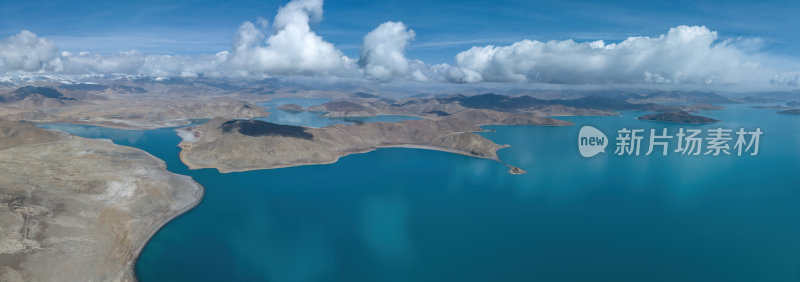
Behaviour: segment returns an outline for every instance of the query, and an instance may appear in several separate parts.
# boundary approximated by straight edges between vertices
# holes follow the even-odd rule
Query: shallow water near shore
[[[800,270],[800,116],[779,115],[770,110],[734,105],[729,110],[700,113],[723,121],[706,125],[670,124],[635,120],[641,113],[626,113],[620,117],[563,117],[578,124],[570,127],[486,126],[496,132],[480,133],[497,143],[513,146],[498,151],[501,160],[529,171],[523,175],[509,175],[502,163],[435,151],[392,148],[344,157],[333,164],[222,174],[213,169],[189,170],[178,160],[178,138],[172,129],[129,131],[78,125],[45,125],[86,137],[108,138],[117,143],[140,148],[165,161],[170,171],[191,176],[206,188],[205,198],[196,208],[168,223],[147,245],[136,264],[136,275],[142,281],[599,281],[798,281]],[[673,133],[679,128],[760,128],[764,131],[758,156],[663,156],[613,157],[613,143],[604,154],[585,160],[577,152],[577,133],[581,125],[593,125],[613,139],[620,128],[669,128]]]

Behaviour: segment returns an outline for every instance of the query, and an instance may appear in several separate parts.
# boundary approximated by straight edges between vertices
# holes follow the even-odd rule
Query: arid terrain
[[[336,125],[320,128],[280,125],[259,121],[215,119],[203,125],[179,129],[179,135],[183,137],[181,159],[191,168],[216,168],[222,172],[227,172],[266,169],[335,162],[340,157],[387,147],[407,147],[437,150],[500,161],[495,152],[503,147],[475,133],[483,130],[478,125],[534,125],[555,126],[572,125],[572,123],[529,114],[511,113],[474,109],[455,113],[446,117],[387,123],[380,122],[348,125]],[[510,167],[512,173],[524,173],[519,169]]]
[[[721,104],[741,103],[777,103],[788,114],[794,114],[799,104],[792,95],[777,93],[732,98],[704,92],[650,91],[646,93],[619,91],[588,93],[576,91],[524,91],[514,94],[475,93],[405,94],[378,95],[356,90],[317,90],[274,80],[237,81],[129,76],[100,76],[84,79],[66,80],[53,77],[34,77],[23,80],[0,80],[0,119],[0,153],[0,277],[0,281],[132,281],[135,259],[150,236],[168,221],[198,203],[203,189],[189,178],[167,172],[163,162],[140,150],[39,128],[32,124],[71,123],[126,129],[147,129],[190,125],[193,119],[210,119],[205,124],[178,129],[176,133],[182,137],[180,159],[191,168],[215,168],[222,172],[230,172],[332,163],[344,156],[390,147],[404,147],[436,150],[497,161],[508,165],[510,174],[522,174],[525,170],[504,163],[495,152],[507,145],[497,144],[480,134],[482,125],[568,126],[573,123],[550,118],[560,116],[606,116],[628,111],[655,112],[648,119],[681,122],[708,121],[690,113],[725,109]],[[321,117],[359,117],[389,115],[415,116],[422,119],[396,122],[374,122],[334,125],[316,128],[276,124],[254,119],[270,115],[259,103],[283,97],[300,98],[328,98],[328,102],[310,107],[288,104],[272,110],[314,113]]]
[[[199,202],[203,193],[202,187],[187,176],[176,175],[167,171],[162,161],[138,149],[116,145],[107,140],[86,139],[60,132],[42,129],[29,124],[0,120],[0,228],[0,281],[134,281],[133,269],[136,258],[149,238],[166,222],[191,208]]]
[[[681,111],[692,112],[723,109],[722,104],[757,101],[770,101],[796,102],[778,94],[742,96],[736,99],[707,92],[649,91],[640,93],[628,91],[585,92],[567,91],[523,91],[514,95],[489,93],[405,95],[395,93],[377,95],[361,91],[319,90],[298,85],[283,84],[275,80],[232,80],[201,78],[190,79],[178,78],[158,78],[138,76],[104,76],[67,79],[47,76],[0,82],[0,118],[41,123],[75,123],[127,129],[146,129],[187,125],[191,119],[207,119],[218,117],[242,119],[264,117],[270,114],[259,103],[281,97],[328,98],[333,100],[324,104],[305,108],[297,105],[284,105],[282,110],[315,112],[324,117],[357,117],[387,115],[400,115],[432,118],[450,115],[468,109],[492,110],[501,112],[522,113],[544,116],[594,116],[615,115],[622,111],[641,111],[660,112]]]
[[[114,97],[110,99],[72,100],[63,101],[53,98],[42,98],[40,94],[29,94],[28,98],[19,101],[0,104],[0,118],[11,120],[21,120],[40,123],[68,123],[85,124],[124,129],[147,129],[180,126],[189,124],[188,120],[193,119],[211,118],[221,116],[236,118],[248,118],[263,117],[269,114],[263,107],[231,97],[206,97],[184,98],[163,97],[152,99],[139,99],[135,97]]]

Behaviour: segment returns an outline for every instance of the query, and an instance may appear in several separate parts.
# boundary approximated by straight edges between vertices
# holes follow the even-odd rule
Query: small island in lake
[[[711,123],[719,121],[714,119],[702,116],[694,115],[688,113],[684,111],[673,111],[669,112],[663,112],[655,114],[650,114],[639,117],[638,119],[643,120],[656,121],[676,123],[693,124],[700,124]]]
[[[791,109],[789,110],[780,111],[777,113],[782,114],[787,114],[800,115],[800,109]]]

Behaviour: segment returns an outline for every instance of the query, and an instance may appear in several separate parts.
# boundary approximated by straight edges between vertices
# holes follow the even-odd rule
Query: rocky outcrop
[[[0,281],[134,281],[133,269],[136,258],[149,238],[169,220],[193,207],[202,198],[202,188],[188,177],[167,172],[162,161],[138,149],[116,145],[106,140],[86,139],[17,122],[0,121],[0,186],[0,277]]]

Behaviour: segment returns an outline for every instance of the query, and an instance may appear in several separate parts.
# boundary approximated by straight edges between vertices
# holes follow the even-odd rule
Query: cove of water
[[[276,98],[266,102],[258,104],[265,107],[272,113],[267,117],[257,119],[260,120],[281,124],[314,127],[322,127],[335,124],[348,124],[368,122],[396,122],[406,120],[414,120],[420,118],[408,116],[387,115],[368,117],[343,117],[317,118],[325,113],[317,112],[294,112],[281,110],[277,108],[286,104],[295,104],[305,108],[326,103],[331,100],[326,98]]]
[[[708,125],[682,125],[635,120],[641,113],[627,113],[620,117],[567,117],[579,126],[559,127],[514,126],[488,126],[497,132],[481,133],[494,142],[513,146],[497,152],[502,160],[529,171],[523,175],[509,175],[505,166],[497,162],[441,152],[411,149],[385,149],[344,157],[333,164],[222,174],[213,169],[189,170],[178,160],[178,138],[172,129],[129,131],[78,125],[46,125],[82,136],[113,139],[116,143],[140,148],[166,161],[169,171],[191,176],[207,189],[201,205],[165,225],[145,247],[136,265],[136,274],[141,281],[604,281],[799,281],[800,273],[800,116],[779,115],[770,110],[736,105],[727,110],[703,114],[723,121]],[[619,128],[721,128],[762,128],[759,156],[690,157],[673,154],[668,156],[624,157],[602,154],[590,159],[581,158],[577,150],[577,132],[581,125],[594,125],[613,139]],[[317,123],[313,116],[299,123]]]

